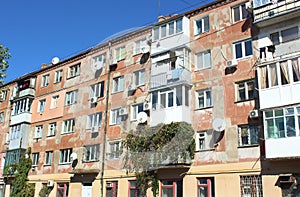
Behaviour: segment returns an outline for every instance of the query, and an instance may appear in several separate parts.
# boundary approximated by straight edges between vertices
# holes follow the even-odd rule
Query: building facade
[[[120,196],[135,197],[139,195],[135,174],[125,166],[126,151],[121,143],[131,131],[136,130],[140,124],[153,128],[157,125],[184,122],[190,124],[194,131],[195,149],[194,157],[183,160],[182,155],[176,155],[176,159],[165,158],[150,169],[156,171],[159,187],[159,196],[167,197],[194,196],[202,197],[227,196],[285,196],[298,194],[299,170],[297,166],[299,154],[298,144],[299,130],[298,82],[300,78],[299,63],[299,1],[291,0],[273,2],[269,1],[219,0],[179,15],[160,16],[157,23],[152,26],[141,28],[107,40],[97,46],[64,60],[53,59],[52,63],[43,65],[41,69],[21,77],[1,87],[0,118],[1,140],[1,149],[0,158],[4,171],[0,184],[0,195],[9,196],[16,165],[27,148],[31,148],[32,168],[29,173],[29,182],[35,183],[35,196],[39,196],[40,191],[44,186],[51,189],[49,196],[54,197],[80,196],[84,197],[97,196],[115,197]],[[159,151],[155,153],[140,153],[149,155],[149,160],[162,155]],[[146,196],[154,196],[149,188]]]

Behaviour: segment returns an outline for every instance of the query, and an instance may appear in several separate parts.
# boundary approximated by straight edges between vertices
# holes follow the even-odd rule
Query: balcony
[[[35,89],[31,88],[27,88],[27,89],[22,90],[18,92],[18,97],[33,96],[35,96]]]
[[[21,122],[26,122],[30,123],[31,121],[31,115],[33,115],[29,112],[24,112],[16,115],[12,115],[11,118],[11,125],[18,124],[23,123]]]
[[[160,73],[153,75],[151,75],[150,84],[150,89],[154,89],[162,87],[165,87],[174,84],[186,83],[190,83],[191,81],[191,75],[190,71],[187,70],[182,68],[178,68],[173,70]]]
[[[298,0],[280,0],[276,3],[272,3],[272,1],[271,0],[267,0],[263,1],[265,3],[260,4],[261,0],[254,0],[253,17],[254,15],[254,23],[261,27],[276,24],[283,21],[287,20],[291,20],[293,18],[300,16],[300,1]]]
[[[265,144],[265,155],[266,159],[284,158],[299,157],[300,157],[300,151],[299,153],[300,147],[300,137],[287,137],[289,138],[270,139],[266,139]]]

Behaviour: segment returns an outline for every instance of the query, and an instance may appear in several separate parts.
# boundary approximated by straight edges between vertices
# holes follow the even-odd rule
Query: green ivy
[[[31,151],[30,147],[21,158],[19,163],[16,166],[15,178],[14,179],[12,183],[12,191],[10,195],[12,197],[33,197],[34,195],[35,188],[35,184],[31,183],[28,182],[28,174],[32,166],[32,161],[30,157]],[[27,158],[26,156],[27,154]]]
[[[154,196],[157,196],[159,187],[157,176],[157,168],[164,165],[180,163],[188,163],[187,160],[193,158],[194,154],[195,144],[193,137],[194,131],[190,124],[183,122],[173,122],[169,124],[160,124],[154,127],[150,127],[146,125],[138,125],[136,130],[129,132],[122,144],[127,150],[125,161],[127,169],[135,172],[137,183],[141,196],[146,196],[146,192],[148,188],[151,188]]]
[[[49,187],[45,184],[43,184],[43,186],[39,193],[39,197],[48,197],[48,196],[52,190],[54,188],[50,187]]]

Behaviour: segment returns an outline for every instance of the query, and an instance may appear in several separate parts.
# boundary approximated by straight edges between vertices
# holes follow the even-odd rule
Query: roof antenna
[[[160,0],[158,0],[158,18],[160,15]]]

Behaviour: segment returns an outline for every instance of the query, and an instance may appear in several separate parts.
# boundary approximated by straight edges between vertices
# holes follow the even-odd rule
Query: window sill
[[[55,137],[55,133],[54,135],[49,135],[45,136],[48,137],[46,138]]]
[[[193,70],[196,72],[198,72],[206,70],[213,68],[211,67],[212,66],[208,67],[197,69],[199,68]]]
[[[194,34],[194,37],[202,35],[204,35],[210,32],[211,31],[207,31],[203,32]]]
[[[241,19],[237,21],[232,21],[232,24],[237,24],[243,22],[248,19],[249,19],[248,16],[247,18]]]
[[[205,110],[208,109],[213,108],[213,106],[209,106],[209,107],[198,108],[193,111]]]
[[[73,134],[75,132],[73,131],[71,132],[61,133],[61,135]]]
[[[51,164],[44,164],[43,167],[51,167],[53,165]]]
[[[246,148],[250,148],[257,147],[260,145],[258,144],[255,144],[251,145],[242,145],[238,146],[238,149],[242,148],[240,149]]]
[[[214,151],[216,149],[214,148],[210,148],[210,149],[196,150],[195,153],[202,152]]]
[[[99,162],[99,158],[98,160],[89,160],[87,161],[83,160],[82,163],[88,163]]]
[[[240,61],[249,59],[253,57],[253,54],[251,55],[238,58],[234,58],[238,61]]]
[[[67,162],[65,163],[61,163],[57,164],[62,166],[63,165],[70,165],[71,163],[72,162]]]
[[[124,91],[125,90],[119,90],[121,91],[112,92],[111,95],[120,93]]]
[[[237,101],[233,102],[236,104],[249,101],[254,101],[256,99],[253,98],[251,99],[249,99]]]
[[[53,84],[57,84],[63,82],[61,81],[56,81],[58,82],[53,82]]]
[[[152,42],[153,43],[163,40],[168,39],[172,37],[175,37],[176,36],[184,33],[183,30],[179,32],[177,32],[176,33],[169,35],[164,36],[166,37],[161,38],[161,37],[157,39]]]
[[[75,78],[81,75],[74,75],[76,76],[67,77],[67,80]]]

